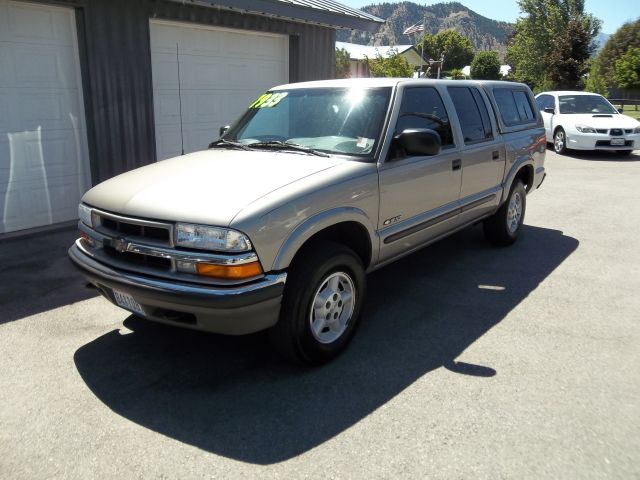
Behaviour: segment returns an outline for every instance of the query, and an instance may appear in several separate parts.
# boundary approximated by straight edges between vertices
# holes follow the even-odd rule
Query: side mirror
[[[441,149],[441,137],[437,132],[431,129],[424,129],[416,128],[414,129],[406,129],[394,137],[394,141],[403,148],[411,156],[419,156],[426,155],[430,156],[437,155]]]
[[[624,114],[624,108],[618,108],[617,111],[622,114],[623,112]]]
[[[546,113],[552,114],[555,114],[555,109],[550,107],[547,107],[542,110]]]
[[[227,126],[223,126],[219,128],[219,136],[222,137],[230,128],[230,126],[228,124]]]

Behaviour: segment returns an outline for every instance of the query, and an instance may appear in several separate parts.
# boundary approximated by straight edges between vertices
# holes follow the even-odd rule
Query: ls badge
[[[397,222],[400,220],[401,216],[402,215],[400,215],[384,220],[383,225],[383,226],[387,226]]]

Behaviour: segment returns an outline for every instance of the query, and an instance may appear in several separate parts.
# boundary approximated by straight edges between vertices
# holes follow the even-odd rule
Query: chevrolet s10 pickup
[[[308,364],[321,364],[337,356],[353,337],[365,300],[366,274],[481,220],[488,241],[503,247],[516,241],[524,220],[527,197],[545,180],[545,130],[531,91],[523,84],[493,81],[455,81],[415,79],[351,79],[300,83],[276,87],[261,95],[209,148],[130,171],[95,186],[84,195],[79,206],[80,237],[68,251],[73,264],[111,302],[143,318],[172,325],[226,334],[245,334],[267,329],[274,346],[288,358]]]

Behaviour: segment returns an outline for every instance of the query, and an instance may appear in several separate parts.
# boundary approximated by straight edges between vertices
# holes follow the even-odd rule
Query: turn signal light
[[[204,276],[216,278],[233,280],[251,278],[262,274],[263,272],[259,261],[238,265],[217,265],[205,263],[196,263],[196,269],[198,274]]]

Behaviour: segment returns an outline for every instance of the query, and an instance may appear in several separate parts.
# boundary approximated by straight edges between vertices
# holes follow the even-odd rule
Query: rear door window
[[[525,90],[505,88],[496,88],[492,90],[501,117],[506,126],[511,126],[535,122],[536,117],[528,96]]]
[[[488,140],[493,138],[492,130],[486,105],[478,89],[466,87],[449,87],[448,90],[453,102],[460,122],[465,144],[480,142]]]

